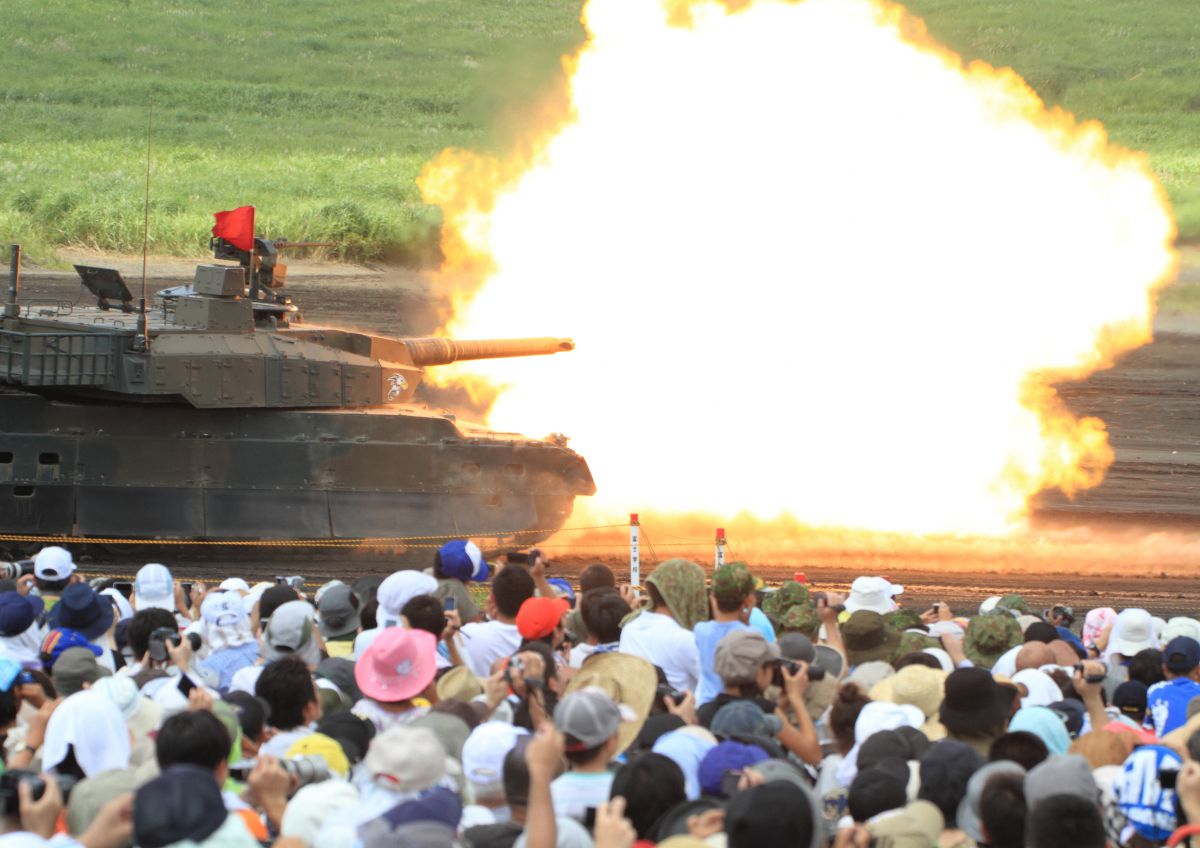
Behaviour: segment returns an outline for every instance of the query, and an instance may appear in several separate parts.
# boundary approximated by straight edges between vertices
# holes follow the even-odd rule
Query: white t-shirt
[[[280,758],[285,758],[288,751],[295,742],[315,732],[309,727],[303,726],[279,732],[261,746],[260,752]]]
[[[669,616],[643,611],[624,626],[621,633],[620,651],[642,657],[663,670],[671,687],[677,690],[695,692],[699,681],[699,654],[694,635]]]
[[[589,808],[598,808],[609,800],[612,782],[614,776],[612,772],[566,772],[551,782],[550,788],[556,816],[568,817],[584,823]]]
[[[516,625],[493,621],[465,624],[460,631],[459,651],[464,663],[476,677],[485,679],[490,676],[492,664],[498,659],[511,656],[521,644],[522,639]]]

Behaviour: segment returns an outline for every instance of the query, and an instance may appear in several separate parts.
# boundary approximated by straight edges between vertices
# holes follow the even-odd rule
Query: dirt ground
[[[1086,382],[1060,387],[1067,404],[1075,414],[1099,416],[1107,424],[1116,459],[1103,484],[1070,501],[1058,494],[1042,496],[1035,505],[1033,525],[1055,531],[1079,528],[1166,531],[1200,545],[1200,316],[1186,313],[1160,314],[1154,343],[1124,356],[1113,369],[1096,374]],[[1000,568],[952,571],[908,565],[891,577],[907,586],[906,603],[919,606],[938,599],[965,611],[990,594],[1017,591],[1039,606],[1071,600],[1082,606],[1140,604],[1161,615],[1200,610],[1200,568],[1172,569],[1170,576],[1144,564],[1128,571],[1082,577],[1077,563],[1063,568],[1041,562],[1031,571]],[[311,323],[350,325],[393,335],[425,335],[434,332],[445,317],[448,301],[431,290],[429,279],[418,272],[295,263],[289,274],[289,290]],[[26,270],[22,283],[22,300],[83,302],[79,281],[59,271]],[[815,587],[842,589],[863,569],[832,558],[815,564],[764,566],[766,578],[783,580],[800,568]],[[191,263],[157,259],[151,266],[150,292],[191,279]],[[621,552],[599,552],[599,557],[568,557],[558,562],[559,573],[570,574],[596,558],[627,570],[627,562]],[[135,290],[141,273],[140,258],[110,262],[79,254],[76,261],[120,267]],[[337,565],[310,563],[304,569],[309,580],[319,580],[338,570]],[[356,561],[355,571],[388,571],[388,563],[367,558]],[[298,570],[281,564],[257,564],[252,571],[266,575]],[[201,577],[206,566],[179,562],[179,571]],[[454,398],[434,397],[436,405],[454,405]],[[231,568],[252,566],[228,561]]]

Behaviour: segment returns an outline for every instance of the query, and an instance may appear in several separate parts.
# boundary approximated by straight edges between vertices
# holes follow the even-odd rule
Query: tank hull
[[[575,497],[595,492],[589,469],[580,456],[557,442],[496,433],[457,423],[451,415],[412,405],[372,410],[197,409],[181,405],[108,403],[58,399],[21,391],[0,391],[0,534],[172,540],[266,542],[410,537],[516,537],[523,546],[547,538],[569,518]]]

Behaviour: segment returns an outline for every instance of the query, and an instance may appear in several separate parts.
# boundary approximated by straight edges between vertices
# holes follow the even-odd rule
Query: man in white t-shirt
[[[492,667],[496,660],[508,657],[514,653],[523,641],[515,621],[522,604],[535,593],[534,581],[526,569],[519,565],[508,565],[495,576],[486,605],[489,621],[465,624],[460,631],[459,652],[464,662],[476,676],[485,679],[491,675]]]
[[[696,692],[700,676],[699,653],[694,633],[677,622],[666,604],[662,603],[641,612],[622,627],[619,645],[619,651],[642,657],[663,670],[670,686],[679,691]]]

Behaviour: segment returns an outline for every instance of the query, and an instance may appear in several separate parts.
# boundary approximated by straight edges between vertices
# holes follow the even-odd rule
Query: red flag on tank
[[[216,221],[212,231],[213,235],[226,241],[240,249],[249,251],[253,249],[255,207],[251,206],[244,206],[233,210],[213,213]]]

